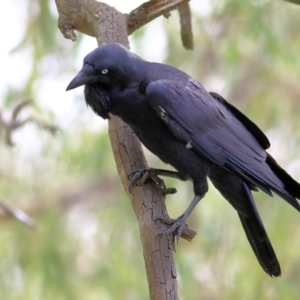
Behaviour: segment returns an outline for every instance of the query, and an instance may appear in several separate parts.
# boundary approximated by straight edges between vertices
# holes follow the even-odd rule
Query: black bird
[[[208,190],[207,177],[236,210],[251,246],[264,271],[271,276],[279,276],[281,272],[279,263],[264,227],[250,191],[259,189],[272,196],[272,192],[276,193],[300,212],[300,207],[296,198],[300,199],[300,186],[265,150],[271,145],[263,132],[250,120],[237,109],[216,93],[208,93],[200,83],[185,73],[168,65],[148,62],[129,51],[120,44],[110,44],[99,47],[86,56],[81,70],[68,86],[67,91],[83,85],[86,103],[103,119],[108,119],[110,114],[118,116],[130,126],[144,145],[164,162],[173,166],[179,173],[157,170],[157,175],[170,175],[179,179],[192,181],[195,197],[183,215],[176,219],[167,231],[169,233],[176,231],[177,239],[181,236],[185,223],[192,211]]]

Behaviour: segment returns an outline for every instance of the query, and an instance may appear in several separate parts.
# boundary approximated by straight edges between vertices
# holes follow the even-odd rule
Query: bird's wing
[[[224,103],[213,97],[196,81],[191,78],[187,83],[168,80],[160,80],[149,83],[146,89],[146,95],[150,104],[159,115],[167,124],[172,133],[179,139],[187,143],[187,147],[191,146],[202,155],[214,163],[221,165],[235,172],[240,174],[251,182],[255,184],[267,193],[271,194],[270,189],[276,190],[284,188],[282,182],[277,178],[266,164],[260,164],[266,161],[267,154],[258,140]]]
[[[151,82],[146,89],[147,98],[151,105],[165,122],[167,123],[172,131],[176,132],[181,129],[185,132],[183,139],[187,142],[191,142],[195,148],[200,150],[202,154],[217,164],[224,164],[228,162],[229,157],[235,157],[236,160],[247,163],[250,157],[260,161],[265,161],[267,155],[256,139],[228,109],[204,90],[202,86],[197,82],[191,79],[187,84],[178,83],[174,81],[162,80]]]
[[[218,94],[214,92],[209,92],[210,95],[214,98],[220,102],[238,119],[257,140],[263,149],[267,149],[270,147],[270,143],[267,137],[266,136],[255,123],[254,123],[246,116],[235,107],[226,101],[223,97]]]

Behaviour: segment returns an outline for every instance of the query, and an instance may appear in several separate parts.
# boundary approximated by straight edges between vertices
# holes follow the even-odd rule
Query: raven
[[[264,271],[271,276],[277,276],[281,274],[280,266],[257,209],[251,191],[260,189],[271,196],[273,191],[299,211],[300,185],[284,170],[279,166],[272,156],[265,151],[270,145],[268,139],[258,127],[237,109],[216,93],[208,93],[200,83],[185,73],[168,65],[148,62],[128,50],[120,44],[114,43],[98,47],[84,58],[82,69],[70,83],[66,90],[70,90],[85,84],[84,94],[87,105],[91,107],[95,113],[104,119],[108,119],[110,114],[118,116],[129,125],[144,145],[164,162],[173,166],[177,172],[152,169],[135,173],[142,174],[147,171],[159,175],[165,175],[192,181],[195,196],[186,211],[172,223],[166,233],[176,232],[177,240],[181,236],[185,223],[192,211],[208,190],[207,177],[236,210],[251,246]],[[130,184],[131,189],[135,184],[134,179]]]

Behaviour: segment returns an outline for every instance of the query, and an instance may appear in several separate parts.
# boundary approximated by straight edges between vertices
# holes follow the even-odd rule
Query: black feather
[[[270,147],[270,143],[268,139],[265,135],[255,123],[254,123],[246,116],[235,107],[225,100],[223,97],[218,94],[214,92],[210,92],[211,95],[216,99],[225,105],[234,115],[253,135],[257,140],[260,144],[263,149],[267,149]]]

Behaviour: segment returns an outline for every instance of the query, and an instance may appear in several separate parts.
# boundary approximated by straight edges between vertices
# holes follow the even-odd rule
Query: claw
[[[129,191],[132,195],[133,188],[136,186],[139,186],[143,184],[149,177],[149,173],[145,171],[147,169],[141,169],[143,170],[139,170],[133,171],[128,174],[128,178],[130,179],[129,190]]]
[[[145,168],[147,169],[142,169],[133,171],[128,174],[128,179],[130,180],[129,187],[129,191],[132,195],[133,188],[137,186],[143,185],[147,179],[152,179],[158,186],[162,191],[163,196],[164,195],[169,194],[173,194],[177,192],[178,191],[174,188],[169,188],[167,189],[165,184],[163,180],[157,176],[157,170],[152,168]]]
[[[190,242],[191,242],[197,233],[193,230],[188,228],[187,224],[186,223],[181,234],[180,238],[178,238],[176,234],[177,243],[178,243],[179,239],[181,238],[182,238]],[[156,218],[155,221],[159,221],[168,225],[173,225],[176,221],[176,220],[168,218]],[[167,233],[168,233],[168,231],[164,231],[162,232],[155,237],[157,237],[161,236]],[[175,234],[173,234],[173,238],[175,238]]]
[[[175,223],[174,222],[176,221],[176,219],[168,218],[157,218],[153,221],[159,221],[167,225],[171,225]],[[158,235],[160,235],[164,234],[164,232],[162,233]]]
[[[164,223],[171,226],[168,229],[158,235],[159,236],[166,234],[174,233],[176,238],[177,243],[178,243],[182,235],[183,231],[187,228],[188,228],[186,223],[187,217],[186,215],[182,215],[176,219],[159,218],[155,220],[159,220]]]

